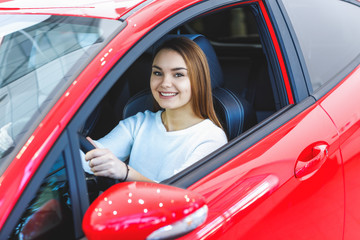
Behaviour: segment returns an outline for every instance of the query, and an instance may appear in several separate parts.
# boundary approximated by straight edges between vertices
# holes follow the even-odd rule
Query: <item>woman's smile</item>
[[[172,97],[177,95],[179,93],[173,92],[159,92],[161,96],[166,97]]]

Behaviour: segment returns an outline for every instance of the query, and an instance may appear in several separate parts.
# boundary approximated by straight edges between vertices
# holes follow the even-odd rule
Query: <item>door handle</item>
[[[328,158],[328,144],[320,143],[322,144],[318,144],[312,145],[305,149],[300,155],[296,163],[295,168],[295,177],[301,180],[305,180],[311,177],[312,176],[318,171]]]

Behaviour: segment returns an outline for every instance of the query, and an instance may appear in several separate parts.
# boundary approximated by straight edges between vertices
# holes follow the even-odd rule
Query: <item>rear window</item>
[[[0,159],[11,152],[20,136],[27,131],[27,126],[35,121],[37,117],[42,116],[43,111],[62,87],[78,73],[80,68],[83,68],[91,55],[101,50],[102,43],[108,40],[112,33],[117,30],[121,22],[113,20],[80,17],[35,15],[0,15],[0,116]]]
[[[243,44],[260,44],[260,38],[258,33],[257,24],[253,14],[250,7],[243,7],[241,8],[234,8],[223,11],[218,12],[202,17],[197,20],[191,22],[188,26],[190,32],[199,33],[207,36],[208,39],[214,42],[222,43]]]
[[[334,0],[303,0],[299,1],[287,0],[282,0],[293,27],[303,55],[310,79],[310,81],[314,92],[327,82],[339,76],[336,76],[349,66],[359,61],[360,51],[360,31],[358,30],[360,25],[360,12],[359,1],[355,0],[348,0],[344,1]]]

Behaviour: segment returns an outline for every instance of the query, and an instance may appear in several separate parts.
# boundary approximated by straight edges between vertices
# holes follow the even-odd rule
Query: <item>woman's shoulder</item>
[[[215,124],[209,119],[204,119],[206,120],[203,120],[200,127],[201,127],[203,134],[209,138],[220,139],[228,141],[227,140],[226,134],[223,129],[219,127]]]
[[[160,116],[162,111],[160,110],[156,112],[150,111],[151,110],[147,110],[143,112],[144,115],[149,118],[155,118],[159,116]]]
[[[159,121],[161,121],[161,117],[160,116],[161,112],[152,112],[147,110],[147,111],[142,112],[138,112],[138,113],[123,120],[121,120],[118,126],[119,127],[127,129],[130,133],[133,136],[137,135],[140,130],[144,129],[148,130],[153,129],[157,126]],[[145,131],[148,132],[150,131]]]
[[[138,112],[138,113],[125,119],[127,121],[134,121],[136,122],[141,121],[139,122],[145,121],[149,121],[154,120],[160,116],[161,112],[162,111],[155,112],[149,111],[151,110],[147,110],[143,112]]]
[[[211,129],[216,131],[219,132],[224,132],[223,129],[219,127],[213,122],[209,119],[206,119],[202,121],[202,127],[205,128],[211,128]]]

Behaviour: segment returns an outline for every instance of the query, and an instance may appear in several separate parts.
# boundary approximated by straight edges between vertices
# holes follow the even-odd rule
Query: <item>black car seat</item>
[[[185,36],[197,43],[205,53],[209,64],[215,111],[229,139],[230,140],[237,136],[247,129],[254,125],[256,120],[255,112],[247,101],[228,89],[224,88],[224,81],[221,67],[215,52],[209,41],[202,35],[167,35],[158,41],[152,48],[155,49],[168,39],[178,36]],[[153,109],[153,99],[150,90],[146,89],[131,97],[125,106],[123,112],[123,118],[126,118],[140,112]]]

